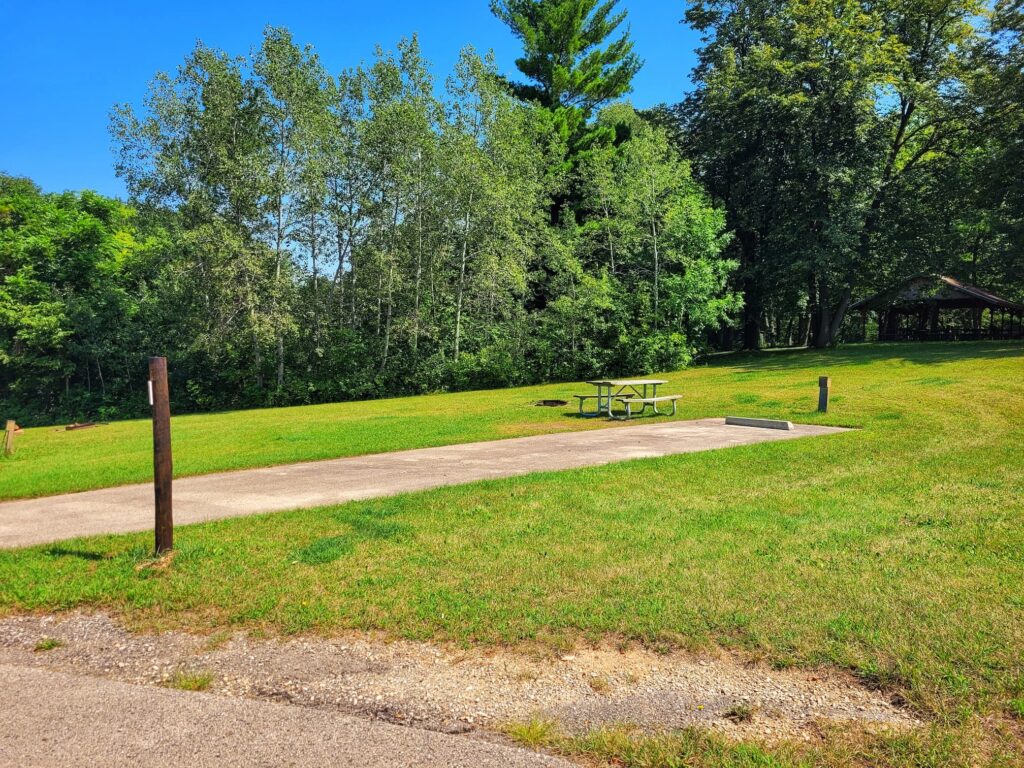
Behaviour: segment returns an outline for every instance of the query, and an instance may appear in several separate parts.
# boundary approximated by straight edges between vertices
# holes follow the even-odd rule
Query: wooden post
[[[17,426],[14,420],[7,420],[5,427],[4,444],[3,453],[6,457],[12,455],[14,451],[14,434]]]
[[[172,463],[169,396],[167,373],[167,362],[165,357],[151,357],[149,361],[150,385],[150,400],[152,408],[154,460],[155,520],[155,550],[158,555],[171,550],[173,546],[172,487]]]
[[[818,411],[822,413],[827,413],[828,409],[831,381],[829,376],[819,376],[819,392]]]

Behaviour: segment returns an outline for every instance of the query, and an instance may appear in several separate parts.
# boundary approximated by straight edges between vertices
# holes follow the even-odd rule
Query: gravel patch
[[[267,701],[211,695],[128,684],[114,680],[0,663],[0,768],[170,768],[177,766],[192,768],[410,768],[573,768],[572,762],[512,746],[367,720],[332,711],[288,706]]]
[[[0,663],[108,678],[128,683],[171,686],[184,675],[213,675],[207,691],[224,696],[282,702],[449,733],[473,732],[483,737],[509,723],[538,717],[557,721],[566,732],[583,733],[598,726],[628,723],[652,731],[697,726],[740,737],[814,739],[825,722],[853,722],[871,727],[905,729],[921,724],[911,712],[838,671],[776,670],[727,656],[701,657],[679,652],[660,654],[645,649],[585,648],[558,657],[505,649],[458,650],[425,643],[381,641],[362,636],[256,639],[242,632],[201,637],[173,631],[156,635],[132,634],[107,614],[70,613],[57,616],[17,616],[0,619]],[[42,651],[46,638],[61,641],[55,647]]]

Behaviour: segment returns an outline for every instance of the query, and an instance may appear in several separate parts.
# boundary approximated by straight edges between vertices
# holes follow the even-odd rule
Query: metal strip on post
[[[173,549],[172,480],[172,463],[169,396],[167,373],[167,362],[165,357],[151,357],[149,361],[150,387],[150,395],[152,407],[154,462],[155,520],[155,550],[158,555]]]

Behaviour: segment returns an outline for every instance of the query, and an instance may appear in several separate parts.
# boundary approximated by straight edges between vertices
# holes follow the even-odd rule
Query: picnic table
[[[611,418],[630,418],[633,414],[632,406],[639,405],[642,414],[649,405],[658,414],[657,403],[672,401],[674,416],[676,411],[676,402],[680,396],[676,395],[658,396],[656,388],[669,382],[659,379],[608,379],[585,382],[597,388],[597,395],[575,395],[579,402],[579,415],[595,417],[605,415]],[[617,401],[625,406],[625,416],[616,416],[612,410],[612,401]],[[586,410],[583,405],[591,400],[596,400],[596,410]]]

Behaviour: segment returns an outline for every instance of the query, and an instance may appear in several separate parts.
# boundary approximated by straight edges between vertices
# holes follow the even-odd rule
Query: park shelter
[[[1013,339],[1024,338],[1024,305],[947,276],[935,275],[918,275],[884,291],[854,303],[850,309],[860,313],[865,341],[869,335],[869,317],[873,312],[877,321],[877,340],[882,341],[903,341]]]

